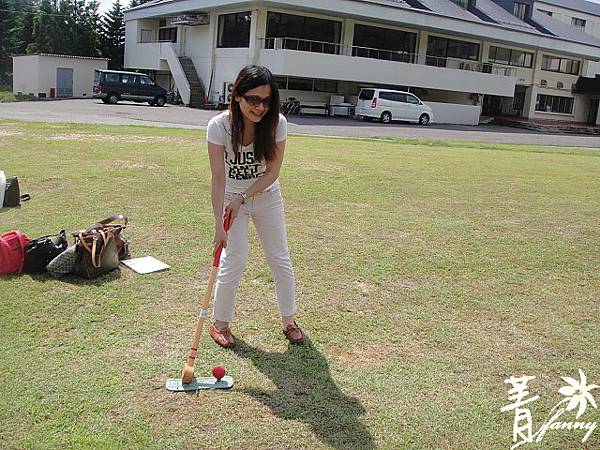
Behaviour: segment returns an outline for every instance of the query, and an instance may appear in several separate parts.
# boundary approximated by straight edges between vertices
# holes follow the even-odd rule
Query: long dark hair
[[[267,112],[255,126],[254,148],[255,158],[259,161],[272,161],[275,157],[276,144],[275,135],[279,120],[279,113],[280,107],[278,86],[272,73],[265,66],[248,65],[240,71],[234,83],[229,108],[233,151],[239,151],[241,147],[244,133],[244,119],[239,103],[235,98],[243,96],[248,91],[260,86],[268,84],[271,88],[271,105]]]

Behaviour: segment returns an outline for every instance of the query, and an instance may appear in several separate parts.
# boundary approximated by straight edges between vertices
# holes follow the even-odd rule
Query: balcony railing
[[[261,39],[264,43],[263,48],[268,49],[283,49],[321,53],[336,54],[340,54],[341,46],[342,45],[334,43],[312,40],[302,39],[287,37],[277,37],[273,38],[267,38]]]
[[[282,49],[334,54],[350,54],[354,57],[360,57],[407,63],[433,66],[513,77],[517,75],[516,68],[458,58],[446,58],[384,49],[355,46],[348,48],[335,43],[286,37],[262,38],[262,48],[278,50]]]
[[[357,46],[352,46],[352,56],[355,56],[393,61],[409,63],[414,63],[416,59],[417,55],[415,54],[402,51],[398,51],[365,47]]]

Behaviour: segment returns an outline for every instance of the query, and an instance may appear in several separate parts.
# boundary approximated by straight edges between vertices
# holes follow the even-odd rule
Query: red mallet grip
[[[215,254],[213,262],[213,267],[219,267],[220,259],[223,248],[222,244],[220,244],[215,251]],[[228,215],[224,220],[224,228],[226,232],[228,232],[230,227],[230,219]]]

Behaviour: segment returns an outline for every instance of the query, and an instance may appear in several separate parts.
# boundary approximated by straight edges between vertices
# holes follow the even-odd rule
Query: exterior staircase
[[[190,86],[190,101],[188,106],[194,108],[198,108],[203,106],[205,102],[205,89],[201,79],[199,78],[192,60],[188,57],[178,57],[179,61]]]

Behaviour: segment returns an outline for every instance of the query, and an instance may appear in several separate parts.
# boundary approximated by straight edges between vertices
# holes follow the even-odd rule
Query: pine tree
[[[33,28],[32,41],[27,47],[27,53],[37,53],[41,52],[56,53],[54,39],[58,34],[56,16],[57,12],[56,5],[51,3],[50,0],[41,0],[37,13],[33,21]]]
[[[139,6],[151,0],[131,0],[129,4],[129,8],[133,8],[134,7]]]
[[[100,56],[100,37],[98,33],[98,25],[99,21],[98,12],[98,3],[94,0],[87,4],[85,0],[72,0],[73,10],[74,15],[73,32],[76,38],[71,47],[71,54],[86,56]]]
[[[9,0],[0,0],[0,61],[8,60],[16,47],[17,41],[16,32],[17,28],[16,15],[14,11],[15,5]]]
[[[16,52],[22,54],[26,52],[27,47],[33,40],[33,24],[35,13],[33,1],[29,0],[22,3],[18,20],[18,35],[17,33],[18,42]]]
[[[109,68],[114,69],[119,69],[123,68],[124,60],[125,26],[123,16],[123,10],[121,6],[120,0],[115,0],[111,10],[106,13],[102,20],[102,50],[103,56],[109,58]]]

